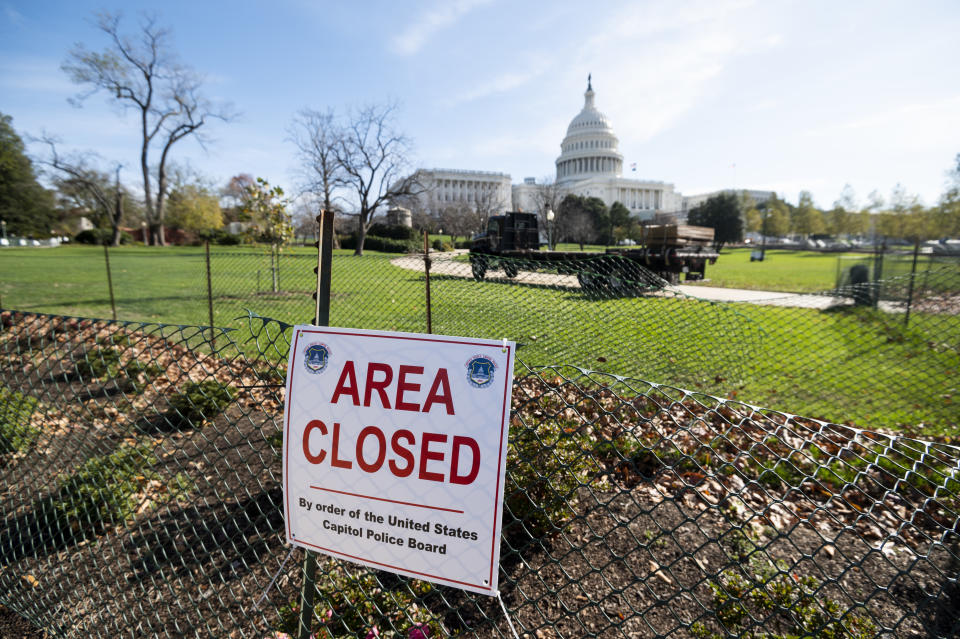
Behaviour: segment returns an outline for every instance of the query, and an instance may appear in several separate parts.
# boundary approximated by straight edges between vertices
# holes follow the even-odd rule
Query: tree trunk
[[[357,243],[355,249],[354,256],[363,256],[363,248],[367,231],[365,220],[365,216],[362,212],[359,218]]]
[[[119,182],[119,168],[117,169],[116,190],[116,197],[115,204],[111,221],[112,229],[112,234],[111,245],[115,247],[120,245],[120,229],[119,225],[122,219],[123,213],[123,197]]]
[[[163,225],[153,221],[149,226],[150,234],[150,246],[165,246]]]

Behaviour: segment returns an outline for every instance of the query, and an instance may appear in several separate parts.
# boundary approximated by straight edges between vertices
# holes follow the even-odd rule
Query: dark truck
[[[687,281],[703,279],[707,262],[714,264],[719,254],[711,248],[714,232],[712,228],[682,225],[644,226],[644,240],[641,246],[628,248],[607,248],[606,253],[540,250],[540,238],[536,214],[531,213],[510,212],[489,218],[487,230],[471,239],[470,261],[474,278],[482,281],[488,269],[501,267],[508,278],[515,277],[520,270],[551,269],[563,274],[576,274],[581,287],[632,288],[661,288],[667,284],[678,284],[682,273]]]

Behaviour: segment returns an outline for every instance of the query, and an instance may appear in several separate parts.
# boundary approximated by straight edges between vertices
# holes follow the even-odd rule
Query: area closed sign
[[[497,594],[501,520],[515,345],[511,342],[312,326],[296,326],[291,341],[284,420],[283,479],[287,542],[376,568],[484,594]]]

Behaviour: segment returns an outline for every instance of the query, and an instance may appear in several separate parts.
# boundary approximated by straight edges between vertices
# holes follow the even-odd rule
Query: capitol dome
[[[592,83],[588,76],[588,86],[584,95],[585,101],[583,109],[573,119],[568,127],[566,136],[561,145],[562,153],[556,161],[557,182],[568,182],[596,176],[617,177],[621,175],[623,158],[618,151],[618,140],[607,117],[596,108],[594,101],[595,94],[592,88]]]

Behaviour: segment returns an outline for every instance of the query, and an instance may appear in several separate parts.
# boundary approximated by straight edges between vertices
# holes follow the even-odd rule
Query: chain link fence
[[[955,637],[960,631],[956,610],[960,600],[960,448],[814,420],[639,379],[546,362],[552,351],[530,347],[519,349],[512,405],[500,571],[501,592],[510,618],[522,637]],[[19,614],[53,637],[296,637],[302,551],[284,547],[280,463],[284,368],[290,325],[248,314],[242,330],[93,320],[3,311],[0,340],[0,617]],[[511,637],[510,627],[496,600],[331,560],[321,561],[311,631],[315,637]],[[375,319],[372,306],[342,304],[345,322]],[[411,299],[404,322],[420,320]],[[496,279],[471,286],[506,286]],[[433,309],[441,326],[448,311]],[[431,285],[455,284],[434,275]]]
[[[481,269],[464,254],[431,253],[429,313],[433,332],[518,341],[523,359],[533,365],[568,363],[607,373],[667,381],[678,386],[832,421],[955,438],[960,416],[957,402],[960,373],[960,261],[928,258],[913,269],[911,256],[885,257],[887,277],[878,280],[871,274],[820,294],[739,297],[722,291],[719,299],[698,298],[712,289],[687,289],[688,295],[668,286],[640,263],[608,255],[550,265],[535,261],[492,260]],[[264,248],[253,251],[200,251],[169,255],[143,251],[110,251],[111,273],[118,318],[228,326],[251,311],[294,324],[312,319],[316,256],[305,250],[274,253]],[[342,326],[420,332],[427,329],[426,278],[423,256],[335,255],[332,270],[331,324]],[[26,310],[72,309],[89,316],[109,316],[104,268],[88,269],[99,281],[67,288],[50,301],[26,306]],[[851,266],[841,266],[837,272],[850,274]],[[146,284],[144,274],[156,274]],[[86,259],[103,259],[91,252]]]

